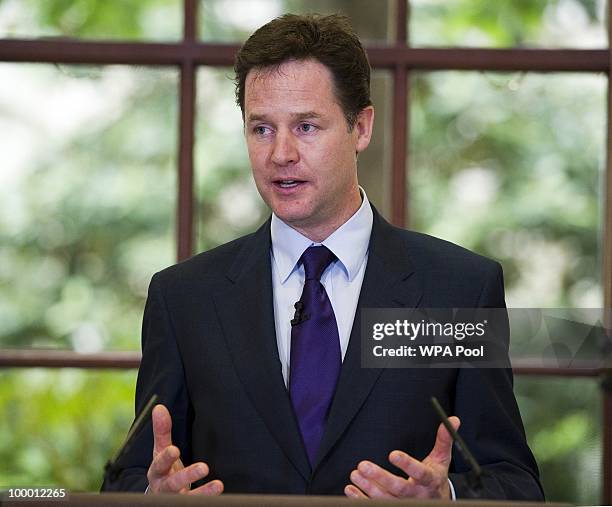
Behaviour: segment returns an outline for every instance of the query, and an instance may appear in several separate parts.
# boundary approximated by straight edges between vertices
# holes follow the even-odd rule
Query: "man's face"
[[[245,86],[245,128],[248,151],[256,186],[263,199],[280,219],[311,239],[320,242],[351,217],[359,207],[361,202],[358,189],[356,154],[366,148],[370,141],[373,119],[373,108],[369,107],[362,111],[353,129],[349,131],[345,117],[334,93],[332,75],[326,67],[317,61],[311,60],[289,61],[276,68],[253,69],[247,76]]]

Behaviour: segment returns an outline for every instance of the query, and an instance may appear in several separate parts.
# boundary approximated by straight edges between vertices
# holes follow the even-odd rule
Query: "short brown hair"
[[[285,14],[269,22],[258,29],[250,36],[237,53],[234,66],[236,90],[236,100],[244,116],[245,83],[248,73],[253,69],[274,68],[289,60],[315,59],[328,68],[333,76],[335,93],[350,128],[354,126],[358,113],[371,104],[370,95],[370,67],[366,54],[347,17],[337,14],[323,16],[315,14],[303,15]]]

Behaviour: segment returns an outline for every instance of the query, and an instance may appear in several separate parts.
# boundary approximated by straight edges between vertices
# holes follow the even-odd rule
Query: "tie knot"
[[[336,259],[336,257],[326,246],[318,246],[314,247],[310,247],[305,250],[301,257],[305,272],[305,280],[313,279],[320,280],[322,274],[330,263]]]

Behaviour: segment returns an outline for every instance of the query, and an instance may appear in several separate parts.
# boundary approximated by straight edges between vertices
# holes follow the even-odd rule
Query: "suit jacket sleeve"
[[[513,376],[510,368],[462,368],[459,373],[456,385],[454,413],[463,421],[461,432],[483,470],[481,498],[490,498],[526,500],[544,500],[544,494],[539,482],[537,464],[527,445],[525,434],[517,404],[513,392]],[[488,277],[480,297],[478,307],[505,308],[502,267],[495,263],[494,272]],[[449,476],[454,486],[458,499],[472,497],[475,493],[469,488],[468,475],[469,467],[460,454],[455,452]],[[506,339],[509,333],[506,329],[502,339]],[[508,350],[507,340],[503,345]]]
[[[184,379],[182,364],[173,327],[156,274],[151,281],[144,313],[142,332],[142,360],[139,370],[136,391],[135,412],[139,413],[154,393],[158,394],[160,403],[167,407],[172,417],[172,441],[181,451],[181,458],[185,464],[190,462],[189,449],[190,436],[189,434],[191,409]],[[152,424],[149,422],[136,437],[132,446],[118,462],[120,472],[117,478],[105,480],[101,491],[139,491],[144,492],[148,484],[146,474],[152,460],[153,444]]]

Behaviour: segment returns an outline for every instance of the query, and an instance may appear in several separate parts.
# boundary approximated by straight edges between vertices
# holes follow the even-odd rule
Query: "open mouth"
[[[281,180],[275,180],[274,183],[281,188],[286,189],[294,188],[303,183],[305,182],[303,180],[289,179],[283,179]]]

